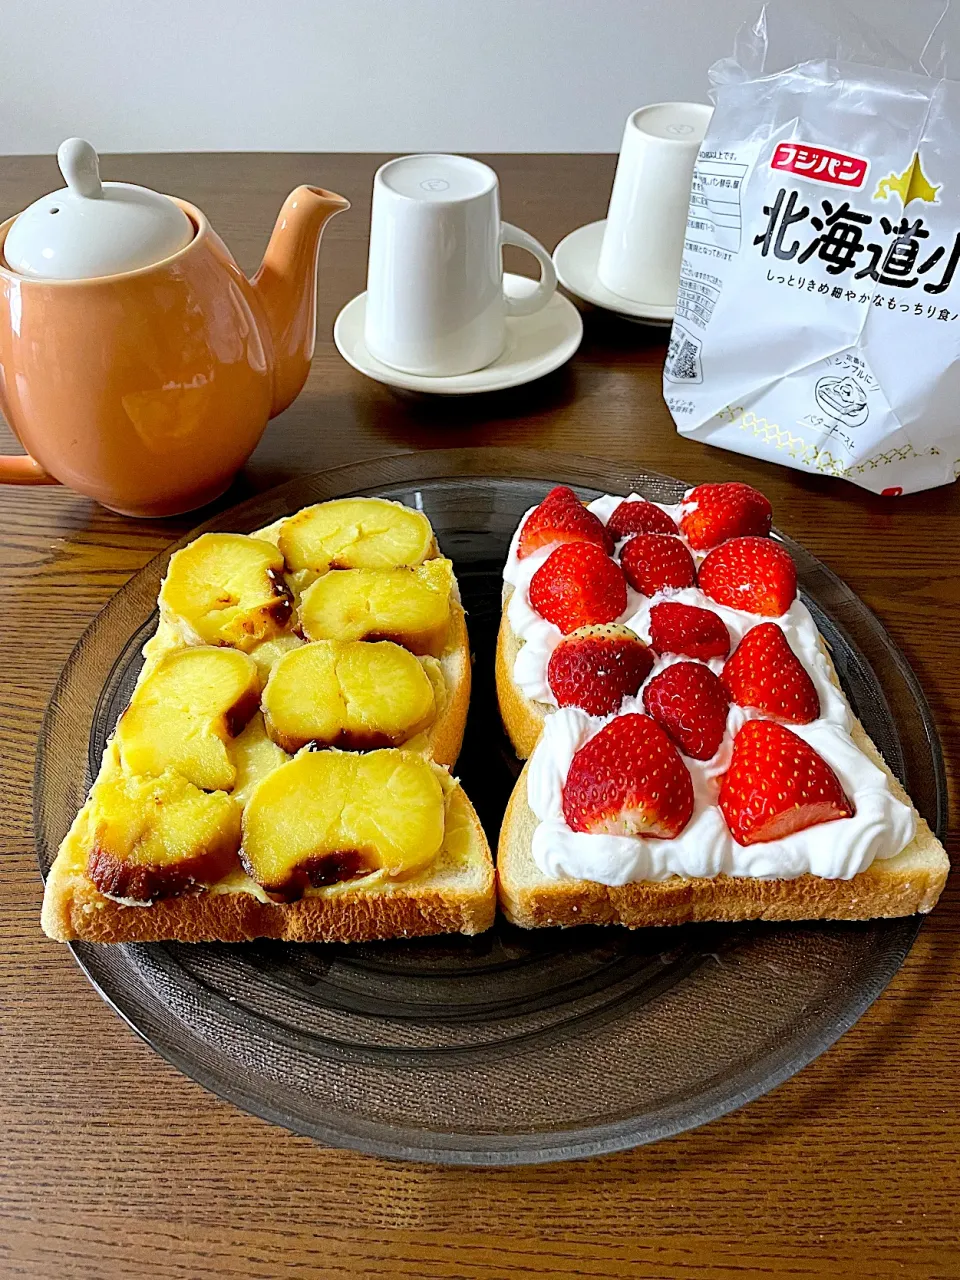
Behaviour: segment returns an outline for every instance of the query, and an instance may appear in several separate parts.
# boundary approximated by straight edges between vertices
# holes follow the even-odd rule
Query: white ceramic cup
[[[713,109],[704,104],[676,102],[652,104],[633,112],[626,121],[597,268],[599,283],[620,296],[638,302],[669,306],[676,302],[694,163]]]
[[[428,376],[452,376],[482,369],[498,358],[506,345],[506,317],[530,315],[545,307],[556,289],[556,274],[548,251],[528,233],[500,220],[498,177],[487,165],[463,156],[426,154],[402,157],[383,164],[374,177],[364,334],[367,350],[379,361],[401,371]],[[510,244],[526,249],[540,261],[540,285],[526,298],[504,296],[501,245]]]

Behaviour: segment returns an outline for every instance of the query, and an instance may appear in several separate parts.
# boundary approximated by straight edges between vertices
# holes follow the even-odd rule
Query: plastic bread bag
[[[895,496],[952,482],[960,468],[960,83],[949,78],[949,56],[960,59],[960,40],[949,42],[955,18],[942,0],[898,6],[899,47],[876,24],[877,6],[863,0],[862,18],[837,3],[773,0],[739,33],[734,56],[711,67],[715,109],[695,167],[677,307],[664,373],[664,397],[681,434],[735,451],[822,475],[842,477],[875,492]],[[913,48],[903,48],[903,30],[912,32]]]

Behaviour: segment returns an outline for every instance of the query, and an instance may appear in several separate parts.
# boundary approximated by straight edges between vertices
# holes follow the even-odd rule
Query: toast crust
[[[495,676],[499,707],[504,728],[518,758],[524,760],[529,758],[541,734],[546,717],[553,710],[528,698],[520,691],[513,678],[513,670],[521,645],[510,624],[506,607],[512,588],[506,587],[503,608],[497,639],[495,662]]]
[[[472,679],[472,667],[465,613],[459,602],[451,602],[450,632],[445,650],[440,660],[446,689],[447,701],[434,723],[425,731],[425,751],[436,763],[453,768],[461,750],[470,700]]]
[[[248,893],[205,895],[158,901],[149,907],[125,907],[101,896],[90,882],[78,876],[45,899],[42,920],[44,930],[53,940],[107,943],[140,943],[160,941],[235,943],[267,938],[295,942],[356,942],[457,932],[472,935],[492,926],[495,910],[491,884],[483,893],[454,895],[442,890],[372,894],[356,893],[334,899],[306,898],[294,904],[264,904]]]

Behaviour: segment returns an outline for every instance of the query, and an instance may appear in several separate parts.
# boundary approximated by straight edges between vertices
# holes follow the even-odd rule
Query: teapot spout
[[[251,283],[263,306],[269,327],[274,355],[274,379],[271,417],[276,416],[294,400],[306,381],[315,346],[317,266],[321,233],[330,217],[350,207],[349,201],[333,192],[310,186],[300,186],[288,196],[280,212],[262,262]]]

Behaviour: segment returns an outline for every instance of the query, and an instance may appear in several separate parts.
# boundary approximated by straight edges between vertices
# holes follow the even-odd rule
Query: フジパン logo
[[[792,173],[815,182],[854,189],[863,187],[870,163],[864,158],[816,146],[790,142],[782,142],[777,145],[770,162],[770,169]]]

